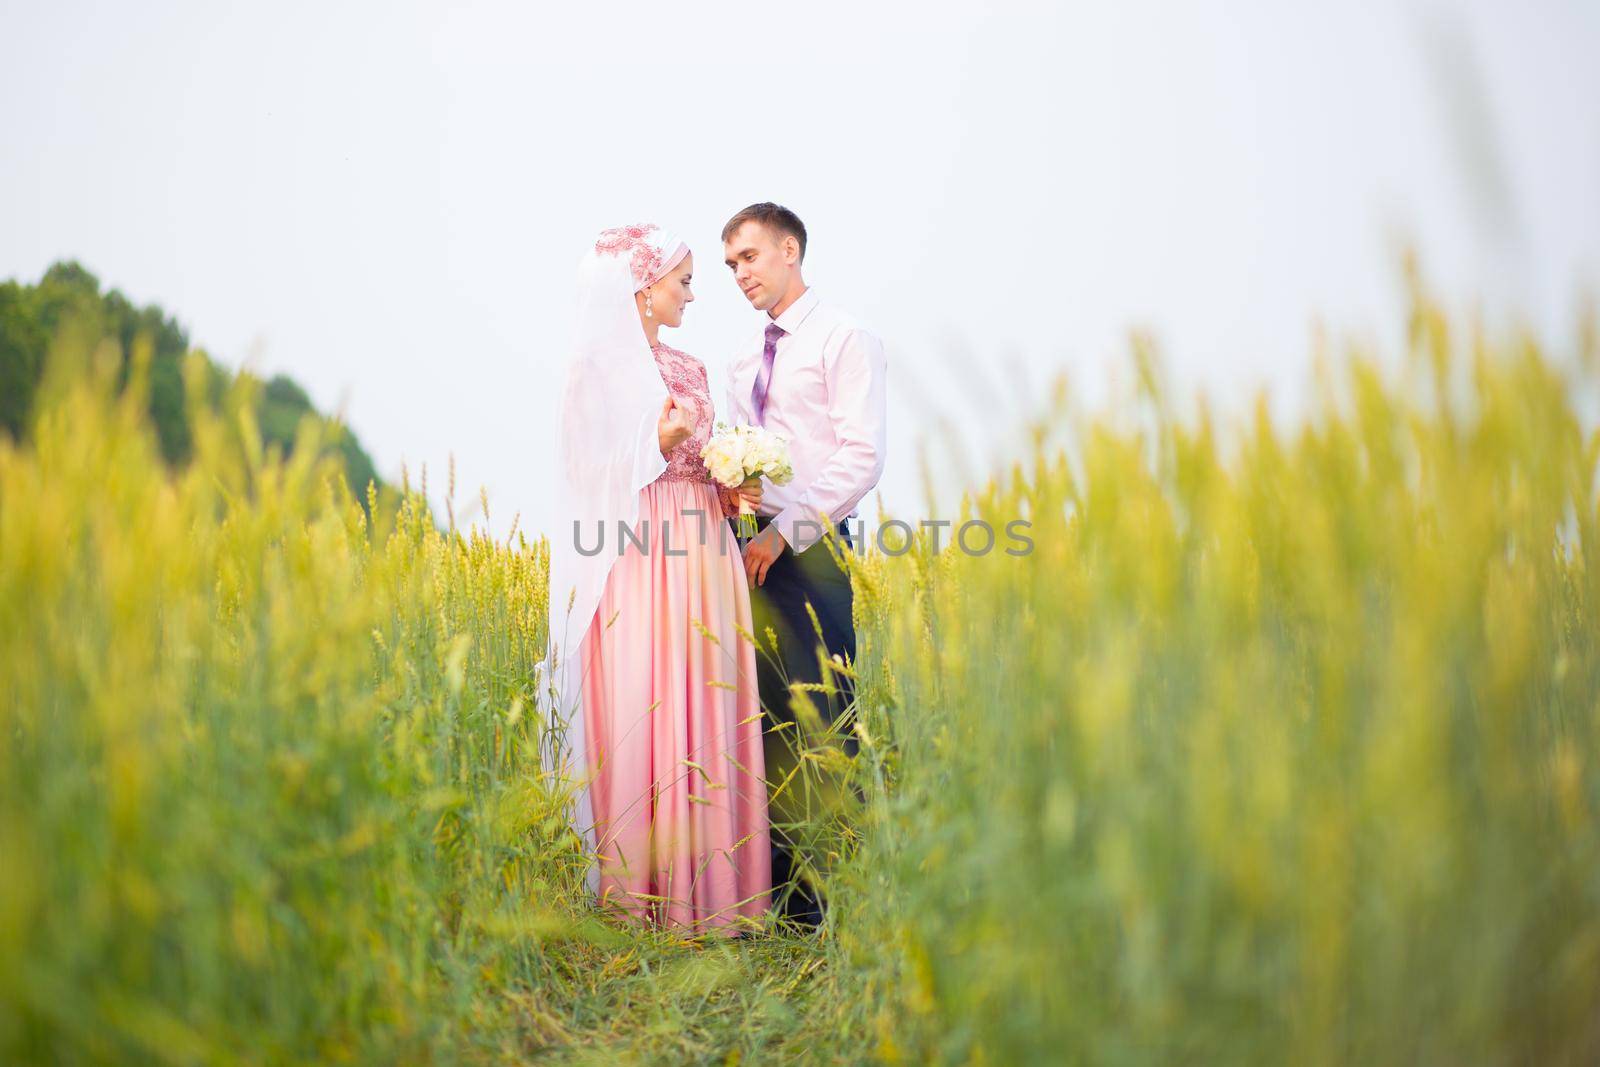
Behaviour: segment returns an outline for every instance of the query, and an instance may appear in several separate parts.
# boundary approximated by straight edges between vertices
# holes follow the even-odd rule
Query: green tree
[[[164,458],[172,466],[187,462],[192,452],[192,438],[186,406],[182,370],[185,355],[191,351],[189,336],[177,321],[156,305],[139,307],[114,288],[103,293],[98,278],[78,263],[64,260],[51,266],[35,286],[9,281],[0,284],[0,431],[18,440],[26,437],[49,346],[65,324],[74,322],[121,345],[126,376],[130,354],[138,342],[150,345],[149,412]],[[301,420],[309,417],[323,424],[321,440],[342,457],[348,482],[354,494],[364,502],[369,481],[382,485],[370,458],[350,430],[318,413],[304,389],[290,377],[277,375],[261,388],[257,414],[264,441],[291,452]],[[233,376],[201,351],[211,380],[207,392],[213,404],[222,396]]]

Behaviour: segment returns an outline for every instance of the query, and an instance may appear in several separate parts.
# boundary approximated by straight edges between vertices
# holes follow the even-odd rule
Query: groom
[[[765,427],[788,440],[794,477],[787,486],[764,485],[755,534],[743,551],[750,584],[761,703],[767,714],[766,755],[768,781],[780,784],[795,764],[796,728],[788,683],[824,681],[818,654],[855,661],[851,582],[821,539],[829,528],[838,533],[841,552],[855,549],[846,521],[882,475],[886,441],[886,362],[881,341],[809,288],[801,272],[807,245],[806,227],[791,210],[773,203],[758,203],[737,212],[722,230],[726,265],[751,305],[765,314],[762,328],[737,352],[730,364],[728,410],[731,421]],[[771,829],[773,886],[783,886],[794,874],[794,844],[778,818]],[[820,922],[822,906],[814,890],[802,882],[783,901],[783,913],[800,923]],[[853,696],[848,678],[834,675],[832,692],[806,692],[830,724]],[[792,798],[806,791],[798,774],[774,814],[798,815]],[[779,638],[776,663],[765,640],[769,626]],[[845,750],[855,752],[854,736],[846,735]]]

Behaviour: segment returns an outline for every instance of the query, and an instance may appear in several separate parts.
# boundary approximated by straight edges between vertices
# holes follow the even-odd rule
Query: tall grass
[[[1414,283],[1409,354],[1396,372],[1356,352],[1330,365],[1315,407],[1300,425],[1275,426],[1262,406],[1241,426],[1176,417],[1147,351],[1136,361],[1144,387],[1140,408],[1081,422],[1042,421],[1033,457],[967,504],[997,528],[1019,514],[1031,520],[1035,550],[1024,558],[934,550],[926,536],[902,559],[868,558],[858,569],[866,629],[863,781],[872,789],[862,847],[839,881],[835,976],[871,989],[835,1020],[884,1057],[912,1062],[1597,1063],[1600,1052],[1600,437],[1575,415],[1577,397],[1600,384],[1594,343],[1560,372],[1530,339],[1457,335]]]
[[[8,1062],[418,1060],[455,1050],[495,972],[537,975],[541,962],[529,948],[568,920],[574,869],[556,797],[538,775],[535,662],[543,628],[544,550],[441,534],[412,495],[383,529],[373,529],[331,465],[305,446],[290,460],[263,451],[243,386],[216,417],[194,396],[195,462],[176,478],[164,474],[138,386],[114,399],[115,353],[66,344],[55,362],[30,442],[0,450],[0,855],[0,1058]]]
[[[0,445],[0,1054],[3,1062],[487,1062],[529,1057],[650,1062],[1591,1062],[1600,1057],[1600,596],[1600,439],[1575,413],[1600,368],[1591,336],[1576,363],[1552,360],[1531,341],[1459,334],[1416,292],[1409,354],[1397,370],[1356,353],[1332,362],[1320,403],[1295,425],[1180,416],[1147,358],[1140,405],[1085,422],[1058,412],[1034,426],[1034,453],[963,506],[995,527],[1027,517],[1034,551],[973,556],[919,537],[905,555],[856,559],[860,644],[854,763],[817,737],[803,773],[854,778],[802,837],[814,868],[827,872],[830,916],[820,937],[698,947],[596,920],[582,904],[582,866],[558,790],[539,773],[546,546],[440,529],[417,492],[369,517],[315,448],[263,449],[243,384],[214,415],[194,405],[195,462],[175,475],[163,466],[135,384],[118,398],[116,354],[67,337],[59,347],[27,441]]]

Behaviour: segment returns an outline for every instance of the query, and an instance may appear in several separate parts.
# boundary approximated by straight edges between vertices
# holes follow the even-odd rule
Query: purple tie
[[[751,396],[756,422],[763,424],[767,397],[773,370],[777,340],[787,332],[775,323],[771,323],[766,327],[762,364],[755,381]]]

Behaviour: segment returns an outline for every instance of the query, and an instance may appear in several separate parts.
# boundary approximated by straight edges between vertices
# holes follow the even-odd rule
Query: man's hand
[[[762,585],[770,567],[781,555],[786,548],[786,544],[775,525],[769,525],[756,534],[744,549],[744,561],[747,577],[752,586]]]

